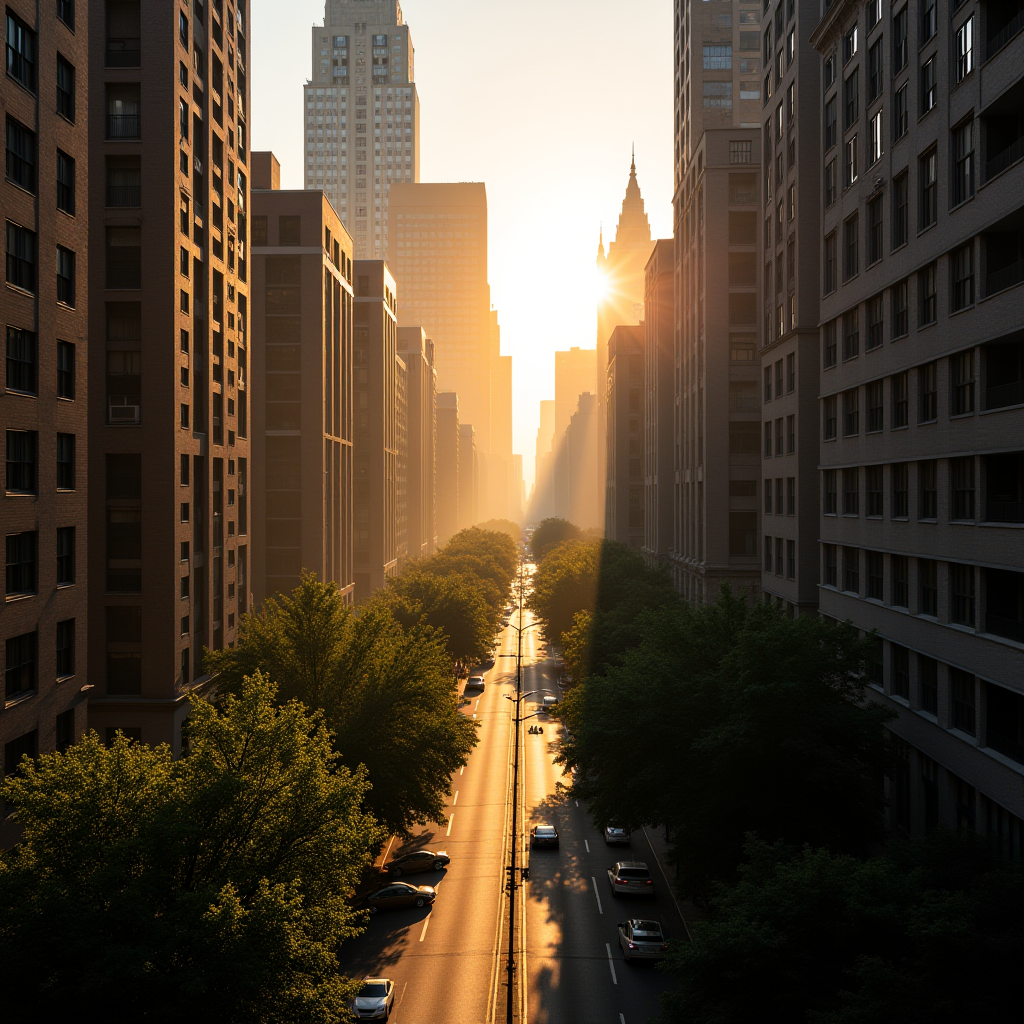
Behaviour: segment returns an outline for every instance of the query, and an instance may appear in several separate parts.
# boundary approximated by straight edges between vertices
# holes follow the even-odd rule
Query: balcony
[[[982,233],[983,244],[984,290],[985,298],[1024,282],[1024,207],[1019,207]]]
[[[140,127],[140,114],[131,114],[117,113],[107,115],[107,140],[137,140],[141,138]]]
[[[1016,162],[1024,157],[1024,136],[1018,138],[1007,147],[986,161],[985,181],[990,180]]]
[[[987,16],[988,36],[986,43],[986,59],[990,59],[1019,33],[1024,29],[1024,5],[1018,0],[1003,1],[995,0],[988,4]]]
[[[111,289],[141,289],[141,259],[112,259],[108,258],[106,269],[106,288]]]
[[[134,208],[141,207],[141,185],[116,185],[108,184],[106,188],[106,207],[111,208]]]
[[[986,569],[985,574],[986,600],[985,632],[1018,642],[1024,643],[1024,573],[1006,570]]]
[[[141,66],[141,38],[108,38],[106,44],[105,66],[109,68],[136,68]]]
[[[1018,642],[1024,643],[1024,621],[1018,619],[1001,616],[991,613],[985,615],[985,632]]]
[[[996,294],[1024,281],[1024,259],[1020,259],[986,275],[985,280],[985,291],[986,297]]]

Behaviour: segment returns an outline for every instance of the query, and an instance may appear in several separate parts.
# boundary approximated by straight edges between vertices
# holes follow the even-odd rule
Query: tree
[[[478,524],[476,528],[484,531],[500,533],[508,536],[517,547],[522,539],[522,530],[520,526],[511,520],[505,519],[491,519]]]
[[[452,774],[464,765],[477,740],[474,722],[459,712],[450,656],[442,632],[419,620],[404,629],[383,601],[370,602],[357,616],[345,604],[335,584],[323,584],[307,573],[292,595],[266,601],[260,613],[241,617],[236,648],[206,653],[207,670],[219,673],[222,689],[235,692],[245,677],[259,669],[280,685],[282,699],[296,698],[323,711],[337,750],[349,766],[365,765],[371,786],[366,806],[392,831],[404,834],[416,823],[444,821]]]
[[[551,517],[543,520],[535,529],[531,538],[531,551],[535,561],[539,564],[550,550],[563,542],[580,538],[582,534],[578,526],[562,518]]]
[[[63,753],[45,755],[5,783],[2,796],[15,804],[25,834],[19,847],[0,854],[0,960],[6,1012],[55,1020],[71,1009],[88,1019],[172,1022],[194,1015],[198,1004],[205,1019],[232,1022],[332,1022],[344,1020],[354,985],[340,974],[336,953],[341,941],[361,931],[361,918],[347,902],[384,833],[362,806],[368,786],[364,772],[340,765],[322,717],[293,702],[275,706],[273,685],[257,674],[218,709],[193,695],[186,757],[173,762],[168,747],[149,748],[119,735],[108,749],[93,732]]]
[[[1000,864],[984,841],[973,835],[939,834],[896,846],[885,856],[864,860],[819,849],[749,843],[741,879],[734,887],[718,887],[711,917],[695,926],[693,943],[672,944],[664,967],[681,982],[677,990],[663,997],[661,1024],[747,1024],[751,1021],[808,1022],[812,1024],[952,1024],[964,1020],[984,1020],[999,1024],[1020,1019],[1019,961],[1024,942],[1024,880],[1019,865]]]
[[[562,635],[572,629],[577,612],[596,608],[601,547],[599,543],[580,540],[567,540],[548,550],[533,576],[529,605],[543,624],[542,628],[547,641],[558,644],[562,642]]]
[[[706,893],[709,881],[733,877],[748,832],[767,840],[820,845],[851,853],[863,853],[882,833],[881,777],[887,765],[883,728],[889,713],[864,699],[865,668],[874,648],[849,625],[835,625],[811,616],[792,619],[765,605],[749,606],[726,591],[713,606],[674,605],[640,618],[640,643],[566,695],[559,712],[573,733],[562,758],[578,768],[578,787],[598,822],[632,825],[655,822],[669,825],[684,884],[693,893]],[[642,756],[623,755],[641,748]]]

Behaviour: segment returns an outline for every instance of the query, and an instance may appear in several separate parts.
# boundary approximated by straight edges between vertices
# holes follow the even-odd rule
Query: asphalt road
[[[504,951],[508,903],[503,891],[509,825],[512,746],[511,702],[504,697],[514,693],[516,633],[509,627],[503,632],[494,669],[487,672],[485,690],[462,709],[480,722],[480,741],[462,772],[453,779],[448,827],[426,827],[407,848],[446,849],[453,861],[445,872],[405,876],[407,881],[438,886],[434,907],[378,913],[362,936],[346,944],[342,967],[353,976],[389,976],[397,986],[395,1024],[499,1024],[505,1020]],[[559,851],[525,852],[532,876],[515,896],[522,926],[517,941],[520,996],[528,1023],[537,1024],[642,1024],[658,1011],[658,995],[671,983],[648,964],[626,965],[617,946],[617,923],[631,916],[655,917],[670,937],[683,936],[683,928],[642,832],[633,837],[633,847],[607,847],[583,808],[558,787],[562,770],[553,762],[560,734],[557,724],[543,715],[522,726],[520,850],[524,848],[530,825],[544,820],[556,824],[562,837]],[[617,859],[647,860],[656,879],[654,900],[613,899],[605,870]],[[524,691],[556,688],[552,668],[535,628],[524,633]],[[541,724],[543,735],[529,734],[529,724]],[[526,711],[538,710],[532,699],[526,700]]]

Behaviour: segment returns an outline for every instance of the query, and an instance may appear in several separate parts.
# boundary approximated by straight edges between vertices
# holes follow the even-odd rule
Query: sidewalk
[[[657,869],[654,873],[656,881],[660,877],[667,890],[668,890],[686,930],[688,938],[692,939],[692,925],[703,918],[703,911],[690,900],[680,897],[677,891],[677,878],[675,865],[671,862],[669,845],[665,839],[664,829],[648,826],[641,830],[657,864]]]

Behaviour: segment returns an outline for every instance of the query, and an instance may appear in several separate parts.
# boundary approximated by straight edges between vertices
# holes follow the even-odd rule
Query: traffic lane
[[[411,843],[448,851],[453,862],[443,874],[436,903],[429,909],[381,912],[372,918],[364,935],[346,944],[343,968],[352,976],[383,975],[393,979],[398,991],[394,1020],[429,1024],[433,1021],[476,1024],[485,1019],[492,964],[502,860],[500,839],[505,815],[509,734],[509,703],[502,698],[501,686],[492,686],[480,694],[476,720],[482,723],[480,741],[471,754],[467,766],[453,777],[453,795],[447,808],[450,826],[423,828]],[[404,876],[412,884],[433,884],[437,876],[430,873]],[[443,962],[458,956],[458,985],[453,985],[450,971]],[[468,705],[462,712],[473,713]]]

